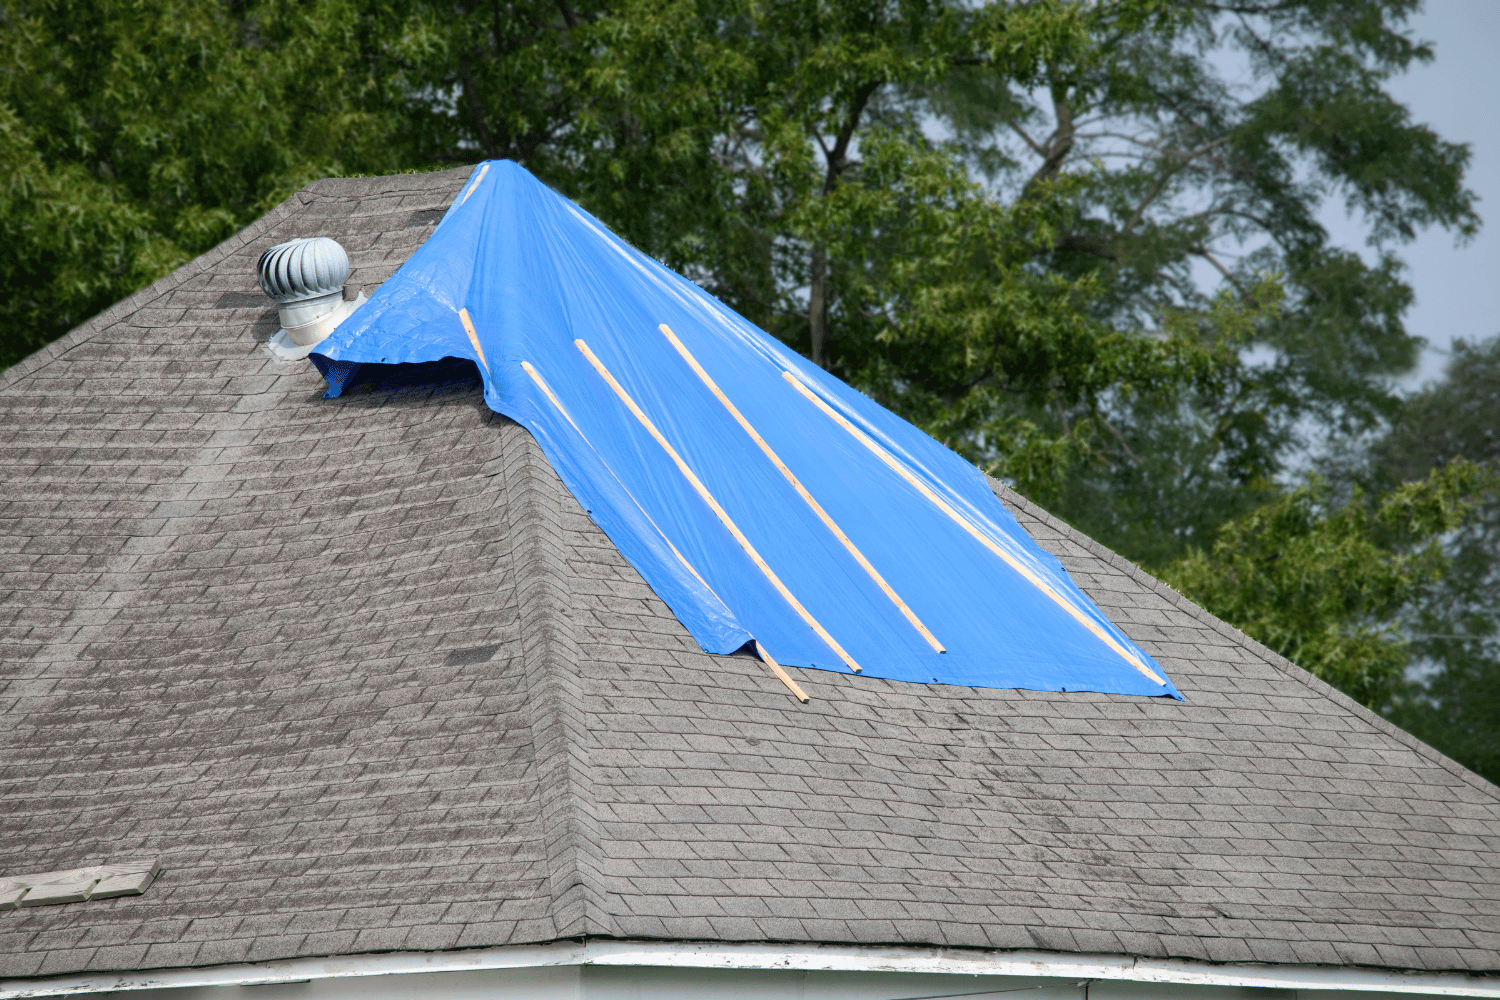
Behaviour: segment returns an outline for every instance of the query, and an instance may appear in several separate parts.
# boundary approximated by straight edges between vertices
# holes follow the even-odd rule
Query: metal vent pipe
[[[263,291],[278,304],[282,326],[290,332],[313,323],[335,310],[341,301],[343,288],[351,270],[347,254],[337,241],[324,237],[293,240],[270,248],[261,256],[257,267],[259,284]]]
[[[337,241],[325,237],[292,240],[272,247],[261,256],[257,265],[257,276],[262,291],[277,303],[282,328],[266,345],[273,355],[284,360],[303,358],[366,300],[362,293],[354,302],[344,301],[343,291],[351,270],[348,256]]]

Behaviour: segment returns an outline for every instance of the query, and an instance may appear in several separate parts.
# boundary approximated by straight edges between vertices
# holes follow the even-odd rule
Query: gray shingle
[[[275,331],[274,310],[258,306],[253,264],[261,249],[294,236],[336,235],[355,263],[349,284],[373,291],[432,229],[413,215],[443,210],[466,173],[316,182],[231,240],[0,375],[0,656],[7,666],[0,684],[0,875],[159,853],[165,870],[146,895],[0,913],[0,976],[546,941],[575,935],[1032,948],[1230,961],[1352,963],[1431,970],[1500,971],[1500,793],[999,485],[996,493],[1115,621],[1168,668],[1187,701],[928,686],[797,669],[813,702],[801,707],[756,659],[706,656],[573,500],[524,430],[485,409],[475,382],[357,388],[330,402],[310,366],[273,363],[258,346]],[[494,647],[482,662],[454,654]]]

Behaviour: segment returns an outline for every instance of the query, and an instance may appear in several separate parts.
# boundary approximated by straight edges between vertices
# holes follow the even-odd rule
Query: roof
[[[1114,622],[1169,672],[1186,700],[969,688],[796,670],[812,701],[801,706],[755,657],[706,655],[573,499],[524,428],[488,410],[467,367],[355,387],[331,401],[311,365],[276,362],[259,345],[277,330],[274,311],[256,288],[254,263],[264,248],[297,236],[334,236],[350,251],[353,286],[376,287],[425,239],[467,174],[457,172],[313,183],[248,230],[0,375],[0,656],[5,663],[0,699],[0,876],[159,855],[162,871],[144,895],[0,912],[0,976],[142,969],[393,950],[445,949],[595,936],[689,940],[907,944],[1500,973],[1500,792],[998,484],[999,498]]]

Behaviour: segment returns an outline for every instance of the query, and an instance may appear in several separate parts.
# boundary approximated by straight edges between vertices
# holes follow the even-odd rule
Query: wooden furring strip
[[[625,486],[600,455],[602,463],[619,485],[624,493],[628,496],[681,562],[707,590],[723,603],[713,589],[676,547]],[[521,366],[578,434],[586,446],[598,453],[536,368],[523,359]],[[766,663],[771,666],[772,670],[800,702],[807,703],[810,699],[785,671],[763,648],[763,644],[757,641],[756,645]]]
[[[663,530],[659,527],[629,490],[603,459],[600,455],[601,462],[610,473],[622,490],[635,504],[643,515],[666,543],[679,560],[709,592],[722,602],[721,598],[674,545]],[[522,367],[579,435],[586,445],[598,455],[597,451],[592,445],[538,371],[527,361],[521,361]]]
[[[778,678],[783,682],[799,701],[805,704],[811,700],[780,664],[771,656],[762,643],[757,640],[756,647],[762,659],[767,663]]]
[[[575,345],[674,462],[682,474],[716,515],[771,584],[804,621],[840,658],[853,672],[861,672],[862,668],[806,609],[789,590],[682,458],[583,340],[575,339]]]
[[[946,653],[944,647],[886,581],[855,544],[831,517],[729,399],[670,328],[665,324],[659,324],[659,329],[707,387],[728,411],[829,530],[910,623],[937,653]]]
[[[490,370],[479,342],[476,330],[466,308],[460,308],[459,315],[469,339],[488,375]]]
[[[463,198],[460,202],[461,207],[474,192],[483,180],[490,167],[490,162],[485,162],[481,166],[476,177],[465,193]]]
[[[782,376],[811,402],[848,432],[984,546],[1041,591],[1139,671],[1157,684],[1165,686],[1166,682],[1089,617],[1026,566],[997,544],[976,526],[919,480],[898,460],[827,404],[792,374],[784,371]]]
[[[531,363],[523,360],[521,364],[523,369],[533,380],[584,441],[588,443],[586,437],[545,380]]]

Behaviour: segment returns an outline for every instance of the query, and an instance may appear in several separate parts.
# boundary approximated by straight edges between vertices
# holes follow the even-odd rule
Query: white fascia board
[[[709,969],[782,969],[812,971],[928,973],[1009,976],[1207,986],[1418,994],[1500,1000],[1500,976],[1472,976],[1456,973],[1404,973],[1352,967],[1248,964],[1220,965],[1201,962],[1112,956],[926,948],[591,940],[442,952],[419,952],[320,958],[151,971],[0,980],[0,1000],[150,989],[286,983],[357,977],[586,965],[682,967]]]

